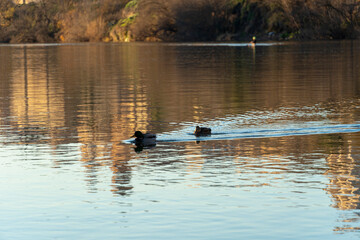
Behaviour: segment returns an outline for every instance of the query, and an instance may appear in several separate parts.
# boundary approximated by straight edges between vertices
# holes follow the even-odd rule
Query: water
[[[156,44],[140,43],[134,44],[0,45],[0,188],[1,198],[0,239],[273,239],[356,239],[360,237],[359,161],[360,147],[360,41],[284,43],[268,43],[250,47],[245,44],[183,43]],[[156,132],[158,141],[156,146],[137,147],[128,139],[136,130]],[[196,137],[192,134],[196,125],[212,127],[212,136]]]

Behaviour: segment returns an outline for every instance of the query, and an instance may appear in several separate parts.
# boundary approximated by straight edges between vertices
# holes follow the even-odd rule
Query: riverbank
[[[0,42],[7,43],[62,42],[99,42],[162,41],[248,41],[254,34],[262,39],[280,40],[341,39],[352,39],[360,37],[360,3],[355,1],[320,0],[312,1],[276,0],[219,0],[215,1],[201,0],[195,2],[190,0],[130,0],[116,1],[108,0],[87,2],[89,1],[57,0],[45,0],[24,4],[15,4],[10,0],[3,0],[0,4]]]

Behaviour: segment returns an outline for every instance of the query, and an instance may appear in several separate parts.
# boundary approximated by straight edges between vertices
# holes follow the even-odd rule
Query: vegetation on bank
[[[360,33],[360,0],[354,0],[54,0],[39,0],[26,4],[16,4],[11,0],[0,0],[0,42],[22,43],[27,42],[73,42],[96,41],[221,41],[244,40],[253,34],[264,38],[280,39],[342,39],[357,38]]]

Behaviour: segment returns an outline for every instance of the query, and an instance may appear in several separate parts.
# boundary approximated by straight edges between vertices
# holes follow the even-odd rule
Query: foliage
[[[132,37],[136,40],[147,41],[152,41],[171,40],[172,36],[175,31],[174,26],[175,23],[171,7],[171,1],[167,0],[139,0],[137,5],[137,9],[138,15],[136,15],[136,18],[131,27],[131,30],[134,36]]]
[[[338,39],[358,37],[360,24],[360,2],[356,0],[225,0],[94,0],[39,0],[35,2],[26,4],[15,4],[10,0],[0,0],[0,42],[40,42],[63,41],[67,42],[80,41],[196,41],[237,40],[254,35],[266,36],[271,31],[271,36],[280,39]]]

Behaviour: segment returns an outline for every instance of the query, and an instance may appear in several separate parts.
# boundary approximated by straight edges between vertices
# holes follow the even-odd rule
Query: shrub
[[[217,39],[224,39],[233,40],[237,37],[274,32],[276,36],[291,38],[354,38],[358,36],[360,20],[360,2],[356,0],[217,0],[85,0],[39,0],[28,4],[16,5],[10,0],[0,0],[0,42],[40,42],[63,41],[69,42],[88,41],[127,41],[131,40],[148,41],[213,41]]]

